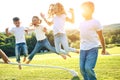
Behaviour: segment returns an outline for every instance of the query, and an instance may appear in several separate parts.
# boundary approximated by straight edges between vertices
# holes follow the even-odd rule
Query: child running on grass
[[[37,42],[34,49],[30,54],[28,58],[28,61],[25,63],[29,64],[31,60],[32,60],[34,56],[40,49],[44,47],[53,52],[54,52],[58,54],[55,49],[55,48],[51,46],[45,34],[46,30],[47,31],[45,27],[41,25],[41,19],[40,21],[39,17],[35,16],[33,16],[32,21],[33,29],[31,30],[34,30],[36,36]],[[59,55],[62,56],[63,59],[66,59],[66,56],[62,54]],[[28,31],[30,30],[29,28]]]
[[[44,14],[41,13],[41,16],[48,25],[51,26],[53,24],[54,39],[55,46],[57,53],[63,53],[70,57],[71,57],[69,54],[70,51],[74,52],[79,53],[79,51],[73,48],[69,47],[67,38],[65,30],[64,26],[65,28],[65,22],[67,21],[73,23],[74,23],[74,13],[73,9],[70,9],[70,12],[72,16],[72,18],[67,17],[66,14],[66,13],[62,4],[61,3],[57,3],[55,4],[50,5],[49,9],[48,14],[50,18],[54,18],[53,19],[51,22],[46,19]],[[63,46],[64,50],[65,51],[61,50],[61,44]]]
[[[21,61],[20,63],[20,57],[21,51],[23,51],[24,57],[23,61],[24,63],[28,54],[27,45],[26,44],[25,35],[26,29],[24,27],[20,26],[20,19],[18,17],[14,17],[13,20],[13,24],[14,22],[15,27],[14,27],[9,31],[7,27],[6,30],[6,34],[9,35],[13,33],[15,37],[16,43],[15,48],[16,60],[19,64],[19,69],[21,69],[21,63],[20,65]]]
[[[84,79],[85,80],[97,80],[94,70],[94,66],[95,67],[98,55],[99,39],[103,48],[102,50],[102,54],[106,54],[106,51],[104,38],[102,32],[103,27],[101,25],[98,20],[97,20],[92,17],[94,10],[94,3],[92,2],[87,1],[89,2],[85,2],[81,5],[81,9],[83,9],[82,16],[84,17],[85,21],[80,24],[80,70],[82,75]]]

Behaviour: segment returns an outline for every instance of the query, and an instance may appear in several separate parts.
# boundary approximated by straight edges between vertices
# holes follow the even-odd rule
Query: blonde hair
[[[64,7],[61,3],[56,3],[55,8],[56,6],[58,10],[57,11],[55,14],[66,14]]]
[[[48,12],[49,17],[48,15],[49,19],[50,18],[54,16],[54,10],[55,4],[50,4]]]
[[[55,4],[51,4],[49,7],[48,13],[49,17],[52,17],[57,14],[61,15],[62,14],[66,14],[64,7],[61,3],[57,3]],[[57,11],[55,11],[55,8],[57,8]]]
[[[95,7],[94,8],[94,3],[89,1],[82,3],[81,8],[85,9],[86,7],[90,9],[93,14]]]

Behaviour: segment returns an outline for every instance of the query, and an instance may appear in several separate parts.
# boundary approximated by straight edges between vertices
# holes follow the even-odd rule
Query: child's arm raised
[[[54,23],[51,21],[51,22],[46,19],[44,14],[42,13],[40,13],[40,15],[49,26],[50,26]]]
[[[9,28],[5,28],[7,29],[5,31],[7,36],[11,35],[10,31],[9,33]]]
[[[71,7],[69,11],[71,14],[72,18],[66,17],[66,21],[71,22],[69,23],[74,23],[75,19],[74,21],[74,11]]]
[[[28,30],[26,30],[28,29],[24,30],[28,35]]]

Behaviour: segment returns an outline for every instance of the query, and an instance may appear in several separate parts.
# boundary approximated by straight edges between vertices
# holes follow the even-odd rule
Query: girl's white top
[[[46,36],[44,31],[42,30],[44,30],[44,26],[40,25],[35,27],[34,26],[34,30],[36,37],[37,41],[43,40],[46,39]]]
[[[61,33],[65,34],[66,33],[64,28],[66,19],[66,15],[64,14],[63,14],[59,16],[55,16],[53,19],[53,29],[54,35],[59,34],[57,33]]]

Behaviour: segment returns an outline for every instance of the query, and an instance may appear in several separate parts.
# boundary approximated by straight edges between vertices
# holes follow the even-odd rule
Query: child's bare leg
[[[66,59],[66,55],[62,54],[59,55],[64,59]]]
[[[30,60],[29,60],[25,63],[28,64],[32,61]]]
[[[26,57],[24,57],[23,60],[24,63],[26,61]]]
[[[66,54],[67,56],[71,58],[71,55],[70,54]]]
[[[22,63],[18,62],[18,68],[21,70],[22,69],[21,64]]]
[[[7,55],[0,49],[0,56],[3,60],[6,64],[7,63],[11,61],[9,60]]]

